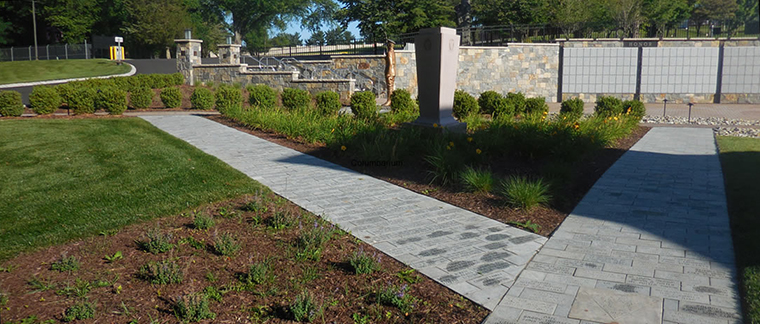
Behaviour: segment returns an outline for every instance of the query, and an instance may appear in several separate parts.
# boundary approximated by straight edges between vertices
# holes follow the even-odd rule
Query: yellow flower
[[[614,117],[614,120],[617,121],[618,119],[618,117]]]
[[[331,131],[331,133],[334,133],[335,129],[333,128]]]
[[[454,146],[454,142],[449,142],[449,146],[453,147]]]
[[[437,128],[438,126],[437,122],[436,124],[435,122],[433,125],[434,128]]]
[[[447,150],[451,150],[451,147],[449,146],[446,147]]]
[[[548,115],[548,111],[544,111],[543,114],[544,115]]]
[[[347,147],[343,145],[342,147],[341,145],[341,150],[344,151],[348,148]]]
[[[467,141],[470,142],[474,141],[473,140],[473,138],[471,137],[467,137]]]
[[[478,148],[478,149],[475,150],[476,154],[481,154],[482,152],[482,150]]]

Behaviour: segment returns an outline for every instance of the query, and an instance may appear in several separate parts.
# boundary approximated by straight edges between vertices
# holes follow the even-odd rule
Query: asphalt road
[[[177,72],[175,59],[135,59],[131,60],[126,60],[126,62],[135,66],[138,74],[171,74]],[[2,90],[13,90],[21,93],[23,103],[29,105],[29,95],[34,87],[31,86],[25,86],[27,87],[6,88]],[[215,63],[217,59],[213,59]]]

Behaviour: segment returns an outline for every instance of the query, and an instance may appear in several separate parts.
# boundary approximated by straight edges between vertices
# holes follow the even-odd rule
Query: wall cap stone
[[[319,64],[332,63],[332,60],[304,60],[302,61],[297,61],[297,63],[306,64]]]
[[[350,82],[354,82],[357,80],[355,79],[313,79],[315,80],[309,79],[297,79],[299,80],[294,80],[291,82],[296,83],[333,83]]]
[[[174,42],[177,43],[203,43],[203,41],[198,39],[174,39]]]
[[[623,38],[622,41],[662,41],[666,42],[685,41],[744,41],[759,40],[755,37],[734,37],[729,39],[724,37],[720,38],[704,38],[706,37],[699,38],[696,37],[692,38],[662,38],[664,39],[656,38]],[[554,40],[557,42],[590,42],[597,41],[606,42],[621,41],[621,38],[599,38],[595,39],[589,38],[583,38],[561,39],[559,38]],[[534,43],[529,43],[526,45],[539,45]]]
[[[199,65],[193,65],[193,68],[209,68],[228,67],[235,67],[248,66],[245,64],[203,64]]]
[[[285,75],[296,74],[300,74],[300,72],[296,71],[244,71],[246,72],[241,72],[241,74],[248,75]]]

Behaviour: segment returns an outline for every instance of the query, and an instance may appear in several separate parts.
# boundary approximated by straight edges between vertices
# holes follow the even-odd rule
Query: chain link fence
[[[81,44],[69,44],[47,45],[36,46],[36,51],[34,46],[18,47],[0,48],[0,61],[30,61],[36,58],[40,60],[80,59],[88,59],[92,58],[92,44],[85,43]]]

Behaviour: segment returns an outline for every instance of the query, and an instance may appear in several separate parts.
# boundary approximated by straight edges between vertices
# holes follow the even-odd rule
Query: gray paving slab
[[[518,277],[508,293],[485,323],[564,323],[573,321],[583,323],[738,323],[743,321],[721,169],[714,137],[710,129],[686,128],[654,128],[616,162],[597,182]],[[567,299],[573,299],[573,308],[567,311]]]
[[[492,311],[512,285],[518,275],[541,246],[546,242],[546,238],[515,228],[468,211],[348,169],[284,147],[197,116],[175,116],[141,116],[146,120],[161,129],[220,159],[300,206],[323,217],[396,259],[409,265],[456,292]],[[519,299],[530,310],[553,315],[557,306],[549,302],[538,303],[530,299]],[[513,318],[509,310],[502,310],[499,316]],[[536,318],[530,314],[521,314],[526,318]]]

